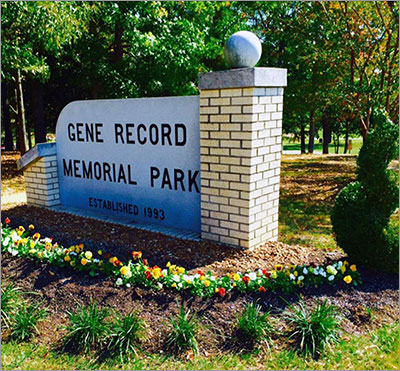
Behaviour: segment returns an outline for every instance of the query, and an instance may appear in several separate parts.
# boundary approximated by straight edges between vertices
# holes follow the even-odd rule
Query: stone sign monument
[[[228,41],[225,53],[233,69],[203,74],[199,77],[200,96],[82,101],[69,103],[60,114],[56,130],[56,143],[39,144],[21,158],[18,166],[24,170],[28,204],[47,207],[63,207],[63,211],[86,210],[97,217],[115,215],[125,220],[128,224],[139,228],[152,224],[152,229],[168,233],[167,227],[186,231],[203,239],[250,248],[259,246],[268,240],[276,240],[278,235],[278,219],[283,97],[283,89],[286,85],[286,69],[254,68],[261,54],[261,46],[255,35],[248,32],[238,32]]]

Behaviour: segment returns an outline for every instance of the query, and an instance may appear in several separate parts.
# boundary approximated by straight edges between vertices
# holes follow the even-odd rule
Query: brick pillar
[[[60,204],[59,189],[57,160],[55,143],[43,143],[36,146],[25,154],[18,162],[18,168],[23,169],[26,187],[27,203],[29,205],[48,207]]]
[[[283,104],[283,89],[286,85],[286,70],[271,68],[247,68],[234,70],[213,72],[201,75],[199,79],[200,99],[200,130],[202,238],[238,246],[254,248],[268,241],[276,241],[278,236],[278,214]]]

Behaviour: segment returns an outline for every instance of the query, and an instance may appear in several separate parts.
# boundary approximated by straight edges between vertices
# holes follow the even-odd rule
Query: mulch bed
[[[282,293],[245,294],[229,293],[223,298],[194,298],[185,293],[178,294],[170,290],[156,291],[140,287],[128,288],[116,287],[114,281],[103,277],[92,277],[76,272],[49,267],[6,255],[2,260],[2,279],[8,278],[25,290],[38,292],[50,311],[50,316],[41,326],[41,336],[34,339],[37,343],[50,344],[59,341],[64,333],[59,327],[67,323],[67,310],[73,310],[78,303],[89,303],[91,297],[102,306],[108,306],[125,314],[135,308],[145,320],[149,329],[149,337],[143,348],[151,352],[163,352],[163,346],[168,328],[168,318],[178,312],[178,303],[184,301],[199,317],[203,325],[200,336],[200,349],[202,354],[213,355],[230,350],[235,350],[233,323],[247,301],[257,298],[264,308],[270,310],[280,327],[279,316],[287,305],[282,298]],[[339,250],[325,251],[271,242],[253,251],[243,250],[206,242],[185,241],[163,235],[90,219],[23,205],[8,208],[3,214],[2,221],[7,215],[11,220],[11,226],[34,224],[41,236],[50,236],[61,245],[68,246],[82,242],[87,249],[108,251],[123,260],[129,259],[132,250],[141,250],[151,265],[157,264],[162,267],[169,261],[194,271],[199,269],[221,275],[234,271],[262,268],[271,269],[276,263],[293,264],[321,264],[345,257]],[[311,288],[301,291],[307,303],[311,305],[318,299],[326,298],[341,309],[344,318],[342,325],[347,332],[355,334],[367,333],[373,328],[398,320],[398,276],[381,274],[361,269],[364,284],[354,289],[347,286]],[[371,323],[366,306],[374,310],[375,320]],[[290,303],[299,300],[297,295],[284,296]],[[275,346],[284,346],[278,342]],[[33,299],[39,300],[36,294]]]

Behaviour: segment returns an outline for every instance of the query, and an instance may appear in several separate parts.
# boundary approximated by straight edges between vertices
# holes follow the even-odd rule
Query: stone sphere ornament
[[[239,31],[232,35],[228,40],[225,46],[224,52],[226,60],[231,68],[250,68],[255,66],[259,60],[261,56],[262,50],[261,43],[259,39],[254,33],[247,31]]]

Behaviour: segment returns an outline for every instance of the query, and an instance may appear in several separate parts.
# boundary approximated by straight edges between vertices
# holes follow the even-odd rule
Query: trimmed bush
[[[131,312],[125,316],[118,314],[114,314],[114,319],[111,333],[108,340],[107,350],[111,353],[117,352],[120,356],[121,361],[128,356],[132,354],[136,355],[138,350],[140,349],[140,342],[145,338],[145,321],[137,316],[135,312]]]
[[[310,311],[302,300],[296,306],[290,305],[288,311],[283,315],[283,319],[287,321],[290,327],[289,334],[289,339],[293,339],[300,352],[304,355],[310,354],[315,358],[322,354],[326,346],[338,341],[339,335],[339,316],[337,308],[328,304],[326,299],[322,302],[318,301],[316,307]]]
[[[369,135],[359,154],[357,161],[357,177],[355,182],[351,183],[338,194],[331,216],[333,231],[336,235],[336,239],[339,245],[348,255],[352,261],[365,265],[371,268],[393,272],[398,271],[399,258],[398,233],[397,227],[389,225],[390,218],[398,206],[398,197],[399,191],[397,174],[387,169],[389,162],[398,157],[398,150],[399,128],[391,122],[385,113],[378,111],[373,118],[377,126]]]
[[[68,331],[64,339],[64,348],[69,348],[70,350],[79,351],[83,350],[86,352],[90,351],[104,344],[106,339],[110,333],[109,311],[105,308],[103,309],[99,308],[92,300],[88,306],[79,305],[75,312],[68,312],[69,321],[69,325],[63,328]]]
[[[179,312],[176,318],[170,318],[170,334],[169,334],[166,342],[166,346],[169,352],[176,356],[181,354],[191,349],[194,353],[197,352],[198,347],[196,337],[196,333],[197,321],[194,315],[190,315],[190,310],[186,309],[183,304],[179,309]]]
[[[262,341],[268,341],[272,332],[273,332],[273,328],[269,322],[269,312],[262,313],[262,309],[260,305],[255,301],[247,304],[238,320],[238,334],[240,338],[252,344]]]

